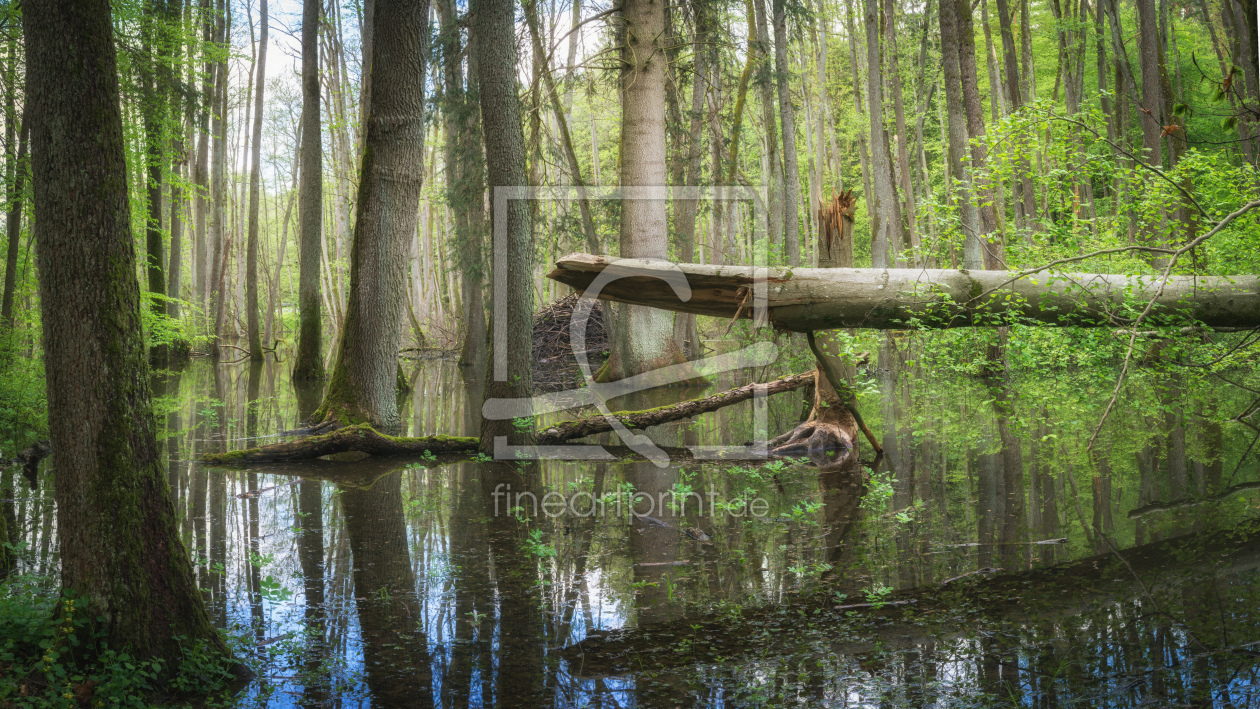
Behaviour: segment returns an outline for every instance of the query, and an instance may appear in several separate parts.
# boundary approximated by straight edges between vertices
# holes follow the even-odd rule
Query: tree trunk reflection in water
[[[373,704],[385,707],[432,707],[432,678],[427,639],[422,631],[424,619],[416,590],[416,578],[411,561],[401,493],[401,471],[382,476],[366,489],[348,485],[338,486],[353,562],[354,593],[363,645],[366,680],[373,696]]]
[[[531,597],[538,575],[537,560],[523,549],[527,534],[526,525],[501,507],[495,514],[493,493],[499,485],[510,486],[515,501],[515,492],[533,492],[541,502],[543,493],[538,465],[533,462],[483,464],[478,474],[481,480],[483,505],[490,521],[488,527],[489,556],[494,570],[498,604],[498,667],[495,699],[498,706],[536,707],[544,686],[544,680],[541,609],[537,598]]]
[[[310,677],[304,686],[304,692],[300,702],[303,707],[321,706],[326,700],[329,681],[327,675],[316,675],[325,649],[325,609],[322,481],[304,480],[299,483],[298,499],[297,542],[304,594],[305,650],[304,672]]]

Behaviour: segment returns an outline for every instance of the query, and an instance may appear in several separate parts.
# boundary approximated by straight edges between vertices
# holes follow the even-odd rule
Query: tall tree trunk
[[[28,137],[30,128],[25,107],[24,108],[16,156],[13,160],[14,172],[11,190],[6,208],[6,229],[8,242],[7,247],[3,299],[0,308],[0,320],[7,329],[10,339],[2,344],[8,346],[13,344],[11,336],[16,324],[15,319],[14,300],[21,231],[21,217],[25,199],[24,195],[27,167],[25,163],[28,146]]]
[[[367,422],[376,427],[393,431],[399,424],[396,393],[399,350],[407,283],[406,266],[417,223],[423,173],[425,58],[428,38],[428,0],[377,0],[374,9],[372,64],[376,82],[391,89],[372,92],[367,114],[366,134],[350,258],[350,286],[346,314],[328,390],[316,418],[344,422]]]
[[[160,317],[165,316],[166,304],[162,297],[166,291],[164,244],[162,225],[162,168],[165,156],[164,126],[167,116],[168,99],[165,94],[170,83],[167,63],[165,18],[161,14],[161,0],[147,0],[142,13],[142,46],[146,55],[142,60],[142,119],[145,137],[146,153],[145,173],[147,198],[146,252],[147,289],[154,297],[149,304],[152,313]],[[156,361],[165,362],[168,348],[163,344],[154,348],[152,355]]]
[[[168,92],[169,107],[173,128],[169,144],[170,170],[171,179],[168,188],[170,236],[167,275],[167,293],[171,299],[166,305],[167,318],[179,319],[181,314],[179,302],[182,298],[184,207],[182,184],[184,180],[183,169],[187,161],[187,152],[184,140],[191,124],[191,113],[184,107],[192,107],[176,87],[183,82],[184,48],[185,28],[181,26],[183,19],[183,0],[167,0],[166,17],[172,28],[172,45],[170,50],[172,83]],[[180,347],[183,353],[187,353],[187,347]]]
[[[246,291],[247,328],[251,361],[259,362],[264,359],[260,334],[258,299],[258,252],[260,165],[266,70],[266,59],[268,36],[268,9],[267,0],[260,0],[260,22],[259,45],[255,72],[257,76],[253,110],[253,126],[247,242]]]
[[[885,26],[888,67],[893,100],[897,137],[897,157],[905,206],[905,225],[909,242],[903,245],[917,250],[920,244],[920,239],[916,221],[917,209],[911,176],[901,78],[899,69],[895,14],[895,5],[893,0],[885,0]],[[894,254],[902,249],[903,244],[898,243],[892,250]],[[898,224],[897,234],[900,235],[902,225]]]
[[[510,0],[476,0],[474,9],[477,73],[488,182],[493,205],[495,188],[524,186],[526,182],[524,137],[521,126],[521,112],[517,88],[517,68],[514,3]],[[499,246],[506,252],[491,254],[495,280],[506,286],[495,304],[497,332],[493,335],[485,391],[485,398],[526,398],[533,394],[531,367],[532,358],[533,268],[530,212],[523,200],[508,200],[505,209],[494,209],[494,221],[506,216],[505,223],[493,225],[506,237]],[[480,445],[483,454],[493,454],[496,436],[524,444],[532,443],[532,426],[526,431],[517,431],[511,420],[486,420],[482,420]]]
[[[194,293],[195,313],[201,325],[199,332],[204,332],[211,262],[207,240],[207,199],[209,195],[210,112],[214,104],[214,86],[215,64],[209,60],[209,51],[214,36],[214,24],[210,0],[200,0],[199,6],[202,24],[202,51],[206,58],[202,66],[202,79],[197,118],[197,143],[193,178],[195,183],[194,212],[194,249],[193,266],[195,282]]]
[[[703,130],[706,118],[710,52],[705,45],[712,31],[712,20],[707,2],[700,0],[692,4],[694,27],[692,88],[687,136],[685,145],[686,155],[683,161],[683,185],[698,186],[702,176]],[[673,233],[679,258],[688,262],[696,260],[696,221],[700,200],[696,199],[675,200]],[[701,345],[694,315],[679,313],[674,318],[674,336],[680,348],[688,357],[699,358]],[[782,213],[780,208],[779,222],[782,226]]]
[[[785,178],[784,211],[784,240],[788,264],[794,267],[800,265],[800,229],[799,224],[800,186],[799,171],[796,147],[796,126],[789,85],[789,69],[787,48],[788,40],[786,21],[786,0],[772,0],[776,76],[783,144],[783,167]]]
[[[621,97],[622,121],[621,184],[623,188],[653,188],[663,190],[666,183],[666,141],[665,110],[666,48],[662,46],[665,29],[664,4],[658,0],[628,0],[621,6],[626,35],[622,50]],[[637,306],[618,306],[610,357],[599,377],[605,381],[613,381],[685,361],[673,334],[673,313]],[[621,204],[620,256],[630,258],[664,258],[668,257],[667,202],[663,194],[648,199],[640,198],[624,199]]]
[[[770,249],[776,253],[782,253],[784,211],[782,168],[780,164],[779,142],[775,108],[773,65],[769,55],[770,47],[768,20],[764,0],[749,0],[754,14],[757,42],[756,46],[758,61],[755,71],[754,80],[759,92],[762,111],[762,122],[766,137],[766,151],[768,159],[768,175],[763,175],[762,182],[768,186],[767,199],[768,236]]]
[[[942,62],[948,124],[948,143],[947,160],[952,181],[955,201],[958,206],[964,242],[963,267],[974,271],[983,267],[982,253],[975,242],[980,232],[980,221],[977,207],[973,199],[973,186],[964,158],[969,142],[968,127],[962,91],[962,83],[958,55],[960,50],[956,32],[955,3],[950,0],[941,0],[939,10]]]
[[[209,227],[211,264],[209,320],[210,352],[212,358],[217,360],[220,354],[219,340],[224,310],[224,297],[223,288],[229,241],[225,236],[227,191],[225,170],[226,156],[226,85],[228,80],[226,59],[220,59],[215,66],[214,101],[211,113],[211,127],[212,135],[210,175],[211,185],[210,193],[212,202]],[[228,32],[227,3],[223,0],[217,0],[215,42],[221,45],[225,44]]]
[[[301,118],[302,126],[299,198],[299,330],[292,375],[296,381],[321,380],[325,375],[322,347],[322,326],[320,268],[323,215],[322,192],[323,184],[322,133],[320,116],[319,55],[318,38],[322,0],[304,0],[303,14],[301,75],[303,104]]]
[[[992,185],[988,178],[980,178],[975,171],[984,172],[987,168],[987,148],[984,142],[985,128],[983,110],[978,85],[971,5],[969,0],[954,0],[954,17],[964,110],[967,116],[968,136],[971,142],[971,161],[974,195],[979,202],[980,231],[974,239],[968,238],[966,253],[971,264],[968,268],[990,268],[1005,267],[1000,244],[988,236],[996,232],[997,224]]]
[[[157,442],[141,328],[140,295],[130,223],[123,130],[110,9],[106,0],[46,0],[24,4],[28,103],[30,114],[35,219],[42,227],[37,245],[51,442],[56,456],[55,490],[62,585],[79,602],[72,612],[62,605],[57,614],[96,619],[113,647],[129,647],[139,658],[162,658],[174,669],[188,644],[202,642],[223,656],[230,653],[209,621],[182,541]]]
[[[896,190],[893,183],[891,158],[883,116],[883,81],[881,67],[880,29],[881,0],[865,0],[865,27],[868,57],[867,86],[873,195],[871,220],[872,226],[871,250],[872,268],[890,268],[895,258],[896,247],[900,244],[901,224],[898,212]]]

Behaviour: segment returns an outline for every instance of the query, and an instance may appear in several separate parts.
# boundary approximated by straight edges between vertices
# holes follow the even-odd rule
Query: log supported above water
[[[1152,297],[1158,301],[1149,322],[1193,320],[1209,327],[1260,327],[1260,280],[1254,275],[1222,276],[1170,276],[1165,283],[1156,277],[1082,273],[1039,272],[1018,277],[1009,272],[929,269],[777,268],[676,263],[649,259],[628,259],[577,253],[561,258],[549,277],[583,292],[600,280],[598,298],[729,319],[754,317],[758,291],[763,292],[769,321],[777,328],[800,332],[842,328],[902,329],[913,327],[942,328],[1020,324],[1063,326],[1115,326],[1127,324],[1125,305],[1143,307]],[[686,286],[679,295],[680,276],[685,277]]]
[[[381,434],[366,423],[336,429],[330,432],[252,449],[205,455],[203,461],[210,464],[239,465],[307,460],[337,453],[360,452],[381,456],[416,455],[474,451],[478,445],[478,438],[454,436],[397,437]],[[640,429],[686,419],[750,399],[760,390],[768,395],[799,389],[814,381],[814,372],[786,376],[764,384],[749,384],[706,397],[641,411],[618,411],[610,414],[629,428]],[[613,430],[610,419],[602,414],[555,424],[539,432],[537,439],[538,445],[551,445]],[[301,431],[325,430],[318,428]]]

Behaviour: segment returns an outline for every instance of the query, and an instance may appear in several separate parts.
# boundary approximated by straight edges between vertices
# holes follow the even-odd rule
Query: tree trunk
[[[208,50],[215,36],[209,0],[201,0],[199,7],[202,17],[202,51],[207,55],[202,67],[202,79],[197,118],[197,144],[193,175],[195,186],[194,209],[194,254],[192,262],[195,282],[193,291],[196,316],[201,327],[199,331],[204,332],[205,314],[208,306],[207,295],[211,259],[207,239],[207,201],[209,186],[210,111],[214,105],[214,84],[215,64],[209,61]]]
[[[794,112],[789,85],[788,40],[786,21],[786,0],[772,0],[777,90],[783,134],[783,169],[785,177],[784,212],[784,239],[788,266],[800,266],[800,229],[799,224],[800,186],[799,171],[796,147],[796,132]]]
[[[253,129],[247,241],[246,290],[247,328],[251,361],[260,362],[264,359],[260,334],[258,291],[258,252],[260,165],[264,103],[268,33],[268,9],[267,0],[260,0],[260,22],[259,45],[255,72],[257,77],[253,110]]]
[[[15,160],[15,172],[6,212],[7,248],[3,297],[0,319],[11,334],[15,327],[14,297],[16,286],[16,276],[21,234],[21,217],[25,199],[24,194],[27,168],[26,157],[28,146],[29,125],[24,111],[19,143]],[[5,346],[13,344],[11,340],[5,343]]]
[[[525,150],[517,83],[514,3],[510,0],[476,0],[474,13],[477,72],[488,181],[493,205],[496,188],[525,186]],[[533,306],[531,219],[527,203],[520,200],[508,200],[505,209],[494,209],[493,227],[505,236],[492,256],[494,278],[505,287],[495,304],[495,328],[505,328],[493,334],[485,392],[487,398],[524,398],[532,395],[532,328]],[[512,421],[482,420],[480,446],[483,453],[492,455],[496,437],[504,437],[516,443],[530,444],[532,436],[525,432],[517,432]]]
[[[963,102],[967,118],[968,137],[971,142],[971,161],[969,166],[972,171],[974,196],[979,201],[978,208],[981,229],[974,238],[968,235],[969,268],[986,268],[1005,267],[1000,242],[993,242],[988,236],[996,231],[997,223],[992,186],[988,179],[974,178],[977,170],[984,171],[987,161],[987,148],[984,143],[985,127],[977,74],[971,5],[969,0],[954,0],[954,15]]]
[[[730,319],[752,317],[752,308],[741,307],[753,282],[765,282],[770,324],[797,332],[843,328],[902,329],[912,325],[925,328],[999,326],[1014,321],[1027,325],[1115,327],[1118,307],[1154,298],[1162,286],[1158,277],[1038,272],[1017,277],[1002,271],[966,271],[929,269],[769,268],[676,264],[692,287],[692,299],[682,303],[660,275],[667,270],[648,260],[623,260],[611,265],[609,257],[573,254],[560,259],[549,276],[582,292],[602,270],[612,269],[634,275],[609,282],[599,293],[603,299]],[[1163,284],[1148,324],[1192,318],[1209,327],[1260,327],[1260,277],[1249,275],[1228,276],[1170,276]]]
[[[980,223],[978,211],[972,197],[973,192],[969,172],[965,166],[964,156],[969,142],[967,119],[963,104],[962,83],[958,60],[959,46],[957,39],[954,3],[950,0],[940,0],[939,17],[945,101],[948,120],[948,141],[947,162],[953,182],[953,194],[958,208],[964,241],[964,267],[973,270],[981,269],[983,264],[976,237],[980,232]]]
[[[320,116],[319,55],[318,37],[322,2],[318,0],[304,0],[303,14],[301,75],[303,104],[301,117],[302,125],[301,163],[299,193],[299,331],[292,376],[297,381],[319,380],[325,376],[322,348],[322,325],[320,271],[323,214],[322,193],[323,184],[322,135]]]
[[[42,232],[37,244],[51,442],[56,454],[56,501],[62,587],[79,601],[73,613],[99,622],[112,647],[129,647],[138,658],[163,658],[175,669],[187,645],[201,641],[222,655],[230,655],[205,610],[179,530],[157,442],[141,328],[140,296],[130,218],[115,51],[109,4],[104,0],[51,0],[24,4],[35,218]]]
[[[376,82],[391,89],[371,93],[351,252],[350,287],[345,320],[327,393],[315,417],[344,423],[365,421],[388,430],[399,426],[396,391],[399,350],[406,293],[408,253],[416,230],[423,173],[425,63],[428,37],[428,1],[377,0],[374,10],[372,62]]]
[[[659,0],[627,0],[621,8],[625,27],[625,41],[622,51],[621,97],[622,119],[621,184],[623,188],[657,189],[663,191],[667,182],[665,112],[666,48],[662,46],[665,29],[664,4]],[[618,308],[610,357],[598,378],[602,381],[613,381],[685,361],[673,334],[673,314],[655,309],[630,306]],[[668,254],[667,195],[661,194],[650,198],[634,197],[621,201],[620,256],[632,258],[666,258]]]
[[[165,316],[166,304],[161,298],[166,290],[164,244],[162,228],[162,167],[165,153],[164,126],[167,116],[168,99],[165,94],[169,84],[164,37],[165,29],[157,0],[147,0],[142,13],[142,50],[146,55],[142,62],[142,120],[145,134],[146,156],[145,172],[147,197],[146,254],[147,290],[158,297],[151,300],[149,307],[155,316]],[[152,353],[157,361],[165,362],[167,348],[162,344]]]
[[[918,250],[920,240],[916,222],[917,209],[911,177],[901,78],[899,69],[895,14],[895,6],[893,0],[885,0],[884,5],[887,56],[894,107],[894,114],[897,133],[897,157],[905,206],[904,217],[908,243],[896,243],[891,250],[894,256],[903,246]],[[900,237],[903,225],[899,223],[895,233]]]
[[[228,242],[225,237],[226,217],[226,177],[225,173],[226,153],[226,103],[227,66],[226,59],[221,59],[214,66],[214,96],[211,114],[211,126],[212,138],[210,165],[210,194],[212,202],[209,229],[211,268],[209,304],[208,312],[211,358],[217,360],[220,354],[219,340],[224,308],[223,300],[224,266],[226,262]],[[226,0],[217,0],[215,42],[221,45],[225,44],[228,33]]]
[[[893,265],[897,248],[901,242],[901,224],[892,172],[891,155],[883,120],[883,81],[881,67],[880,32],[880,0],[865,0],[865,26],[868,56],[867,87],[872,176],[871,259],[873,268],[886,268]]]
[[[767,186],[768,238],[772,253],[782,253],[784,209],[782,168],[780,162],[778,131],[774,108],[775,104],[773,74],[773,66],[769,53],[770,43],[767,14],[764,0],[750,0],[754,14],[757,43],[758,64],[755,70],[754,81],[759,91],[762,110],[762,126],[766,136],[766,151],[768,159],[768,175],[763,175],[762,182]]]

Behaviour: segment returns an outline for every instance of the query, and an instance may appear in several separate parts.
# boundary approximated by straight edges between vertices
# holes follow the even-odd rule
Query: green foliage
[[[3,355],[7,360],[0,369],[0,440],[8,449],[2,457],[7,457],[47,434],[47,405],[43,363],[42,358],[30,358],[12,355]]]
[[[227,660],[201,641],[191,644],[180,642],[184,650],[173,673],[162,659],[138,659],[125,648],[113,648],[85,611],[77,607],[75,598],[57,595],[50,578],[26,575],[11,578],[0,587],[0,664],[0,706],[17,705],[36,708],[75,709],[81,706],[149,708],[158,696],[216,694],[226,689],[232,678]]]

